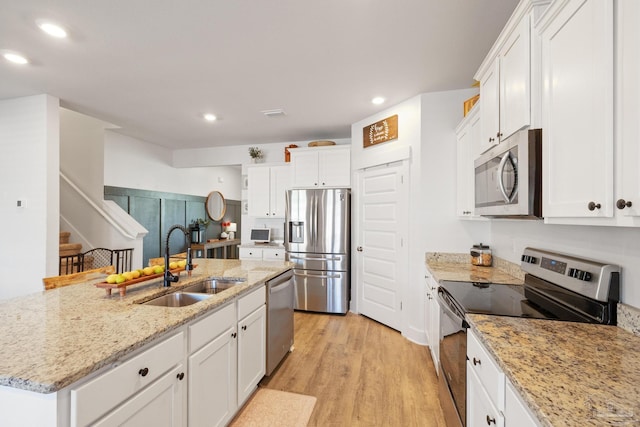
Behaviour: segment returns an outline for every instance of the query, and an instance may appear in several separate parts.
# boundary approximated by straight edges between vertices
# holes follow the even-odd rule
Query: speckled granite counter
[[[531,409],[545,426],[583,427],[588,426],[640,426],[640,338],[620,328],[609,326],[470,314],[466,315],[471,325]]]
[[[108,298],[104,289],[98,289],[91,283],[74,285],[0,302],[0,385],[44,393],[54,392],[119,359],[168,332],[221,305],[291,267],[289,262],[195,259],[194,263],[198,265],[190,279],[182,272],[181,279],[170,288],[163,288],[161,278],[127,287],[127,296],[122,298],[116,293]],[[187,307],[173,308],[139,305],[138,303],[164,294],[209,276],[243,277],[247,281],[204,301]]]
[[[493,283],[522,284],[524,276],[518,265],[510,263],[494,256],[494,266],[490,267],[473,266],[470,262],[468,254],[432,253],[427,253],[425,257],[425,263],[437,281],[447,280],[456,281],[464,281]]]

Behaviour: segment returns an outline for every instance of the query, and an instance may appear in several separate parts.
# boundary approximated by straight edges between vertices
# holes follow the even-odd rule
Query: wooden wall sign
[[[374,145],[396,139],[398,138],[398,114],[379,121],[363,128],[363,147],[366,148]]]

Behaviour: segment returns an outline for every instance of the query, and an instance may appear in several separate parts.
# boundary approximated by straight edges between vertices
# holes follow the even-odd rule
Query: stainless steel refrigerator
[[[302,190],[287,190],[286,197],[285,246],[287,253],[287,259],[295,263],[294,270],[295,299],[294,308],[298,310],[344,314],[348,311],[350,296],[350,190],[344,189]]]

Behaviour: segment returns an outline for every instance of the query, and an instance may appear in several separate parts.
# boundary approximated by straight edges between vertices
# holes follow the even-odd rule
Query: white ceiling
[[[94,0],[0,0],[0,49],[19,51],[32,62],[24,67],[0,59],[0,99],[47,93],[60,98],[63,106],[120,126],[118,132],[173,149],[350,137],[350,124],[420,93],[470,87],[474,73],[517,4],[517,0]],[[50,38],[34,24],[39,17],[54,20],[67,27],[71,37],[63,40]],[[267,119],[260,111],[282,107],[287,116]],[[200,115],[209,111],[219,116],[221,120],[206,124]],[[370,103],[373,96],[384,96],[388,101],[379,107]]]

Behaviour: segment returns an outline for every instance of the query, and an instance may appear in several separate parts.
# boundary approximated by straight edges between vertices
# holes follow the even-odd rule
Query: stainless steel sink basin
[[[147,301],[141,304],[169,307],[182,307],[191,305],[203,300],[210,298],[212,295],[200,293],[175,292]]]
[[[242,278],[217,277],[213,277],[183,288],[183,292],[209,294],[215,294],[233,287],[246,281],[246,279]]]

